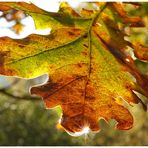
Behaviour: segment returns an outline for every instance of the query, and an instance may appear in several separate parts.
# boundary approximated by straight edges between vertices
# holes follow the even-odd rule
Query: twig
[[[31,96],[27,95],[20,97],[21,96],[16,96],[10,93],[9,93],[4,89],[0,89],[0,93],[4,94],[5,95],[14,99],[23,100],[25,100],[30,101],[28,100],[35,101],[40,101],[41,100],[40,97],[35,96]]]

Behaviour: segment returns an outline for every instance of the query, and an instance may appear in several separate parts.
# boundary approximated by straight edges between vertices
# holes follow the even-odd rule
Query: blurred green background
[[[29,88],[34,85],[43,83],[47,76],[44,75],[38,78],[31,80],[20,79],[0,76],[0,145],[7,146],[15,146],[19,145],[28,146],[74,146],[88,146],[111,145],[124,145],[139,145],[141,146],[148,145],[148,123],[147,125],[148,117],[148,112],[144,112],[141,105],[133,105],[132,109],[130,109],[134,117],[135,121],[135,125],[131,130],[125,131],[114,130],[115,121],[111,120],[108,126],[102,119],[99,123],[102,129],[98,134],[91,133],[78,137],[73,137],[69,135],[61,129],[58,128],[57,124],[61,114],[61,110],[60,107],[50,110],[46,110],[44,106],[43,101],[39,98],[34,96],[30,96],[28,92]],[[136,28],[131,30],[132,35],[128,40],[135,41],[140,41],[143,45],[148,45],[148,21],[147,17],[148,13],[148,3],[142,3],[142,7],[136,10],[132,7],[126,7],[130,15],[138,15],[144,18],[146,26],[145,28]],[[148,65],[141,61],[137,61],[137,64],[143,73],[147,72]],[[147,103],[146,98],[142,97],[143,100]]]

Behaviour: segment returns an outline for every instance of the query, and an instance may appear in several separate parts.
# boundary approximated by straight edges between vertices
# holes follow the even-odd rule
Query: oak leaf
[[[18,40],[5,37],[0,38],[0,73],[4,75],[15,76],[26,78],[34,78],[43,74],[48,73],[49,79],[47,83],[41,86],[38,86],[31,88],[31,93],[41,96],[45,103],[47,108],[52,108],[60,105],[63,111],[63,114],[61,120],[61,124],[65,129],[67,131],[73,133],[81,132],[84,127],[88,127],[93,131],[99,131],[100,129],[98,122],[102,117],[107,122],[111,119],[115,119],[118,123],[116,127],[121,130],[125,130],[130,129],[133,125],[133,118],[131,114],[121,101],[122,99],[129,104],[143,102],[135,95],[134,90],[148,97],[148,78],[146,74],[141,74],[130,55],[127,54],[126,50],[128,46],[134,47],[132,44],[124,39],[125,35],[124,28],[126,26],[143,26],[141,18],[137,17],[128,17],[128,15],[124,10],[124,4],[116,3],[95,3],[98,5],[99,9],[95,11],[88,11],[84,9],[78,14],[69,6],[65,3],[62,3],[59,12],[53,13],[42,10],[31,4],[21,3],[0,3],[0,10],[17,9],[22,10],[27,14],[33,17],[37,29],[52,27],[52,33],[46,36],[36,35],[31,35],[24,39]],[[139,55],[143,57],[144,54]]]

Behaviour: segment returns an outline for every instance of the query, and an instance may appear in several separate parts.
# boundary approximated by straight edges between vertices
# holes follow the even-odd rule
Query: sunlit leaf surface
[[[42,96],[47,108],[52,108],[59,105],[62,107],[63,113],[61,120],[61,124],[69,133],[81,133],[84,129],[88,127],[93,131],[99,131],[100,129],[98,122],[102,117],[107,123],[110,119],[114,119],[118,122],[115,128],[122,130],[126,130],[132,128],[133,124],[133,118],[131,114],[125,106],[123,102],[130,103],[128,104],[143,102],[134,94],[133,90],[137,91],[146,96],[148,96],[148,76],[144,73],[142,74],[135,64],[131,56],[126,53],[128,46],[134,48],[136,57],[145,61],[147,60],[147,47],[143,48],[137,44],[136,45],[129,42],[124,39],[125,35],[124,28],[128,26],[133,27],[144,27],[140,17],[128,17],[128,14],[124,10],[124,4],[116,3],[95,3],[99,9],[94,11],[83,9],[79,14],[65,3],[62,3],[59,12],[55,13],[52,13],[44,11],[31,4],[21,3],[0,3],[0,10],[5,11],[12,9],[22,10],[27,14],[33,17],[37,29],[47,28],[51,27],[52,30],[50,34],[46,36],[36,35],[31,35],[24,39],[16,40],[5,37],[0,38],[0,73],[3,75],[16,76],[24,78],[34,78],[43,74],[48,73],[49,79],[47,83],[41,86],[33,87],[30,93]],[[144,103],[142,107],[146,108]]]

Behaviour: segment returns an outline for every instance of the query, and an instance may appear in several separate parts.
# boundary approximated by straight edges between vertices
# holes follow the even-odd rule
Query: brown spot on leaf
[[[81,63],[79,63],[75,65],[79,68],[80,68],[84,65]]]
[[[68,32],[70,36],[74,36],[76,34],[74,32],[70,31]]]
[[[0,74],[11,76],[16,74],[16,71],[14,69],[6,68],[5,65],[5,58],[8,57],[9,57],[9,52],[0,52]]]
[[[127,90],[132,90],[132,88],[131,84],[127,83],[125,83],[125,88],[129,89]]]
[[[88,36],[86,33],[83,37],[83,38],[87,38]]]
[[[24,45],[19,45],[20,48],[24,48],[26,46]]]
[[[83,44],[87,49],[88,47],[88,45],[84,44]]]
[[[0,52],[0,65],[1,67],[4,63],[4,57],[7,55],[6,52]]]
[[[89,17],[93,15],[94,15],[95,10],[94,12],[94,10],[90,10],[83,8],[82,9],[80,13],[82,16]]]
[[[83,51],[82,53],[85,57],[86,55],[87,57],[88,53],[87,51]]]
[[[133,45],[135,56],[141,60],[146,61],[148,62],[148,47],[140,45],[141,44],[135,44],[137,45]]]

